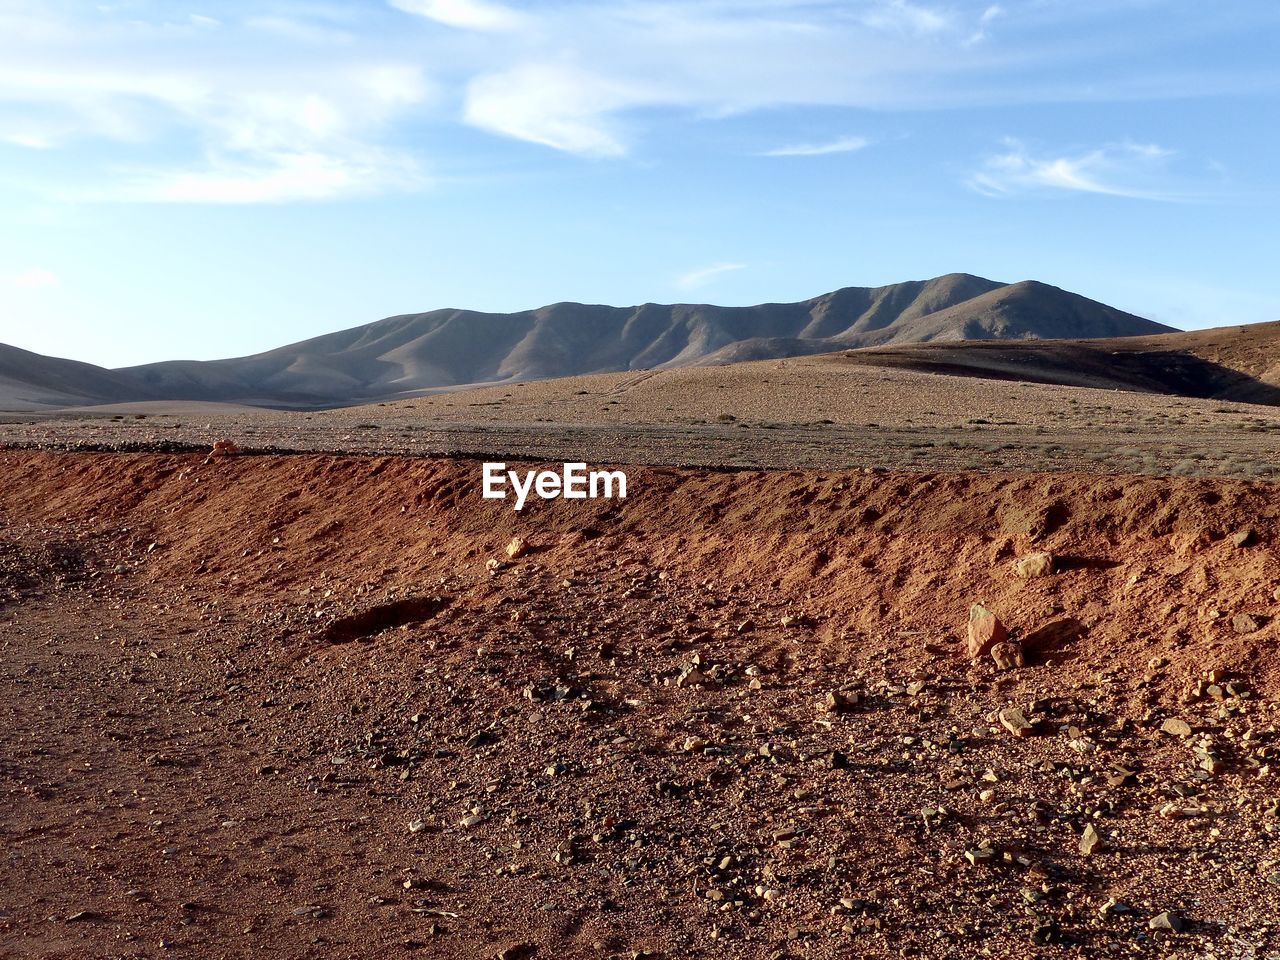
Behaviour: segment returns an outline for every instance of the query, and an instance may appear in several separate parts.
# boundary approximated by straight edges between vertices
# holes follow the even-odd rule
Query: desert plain
[[[17,957],[1149,957],[1280,957],[1280,661],[1277,657],[1280,417],[1269,403],[1062,383],[983,368],[976,374],[831,355],[499,385],[330,410],[289,411],[171,402],[8,414],[0,431],[0,760],[6,800],[0,954]],[[570,458],[628,470],[626,500],[532,502],[523,512],[479,497],[482,460],[547,463]],[[209,456],[214,441],[232,440],[238,455]]]

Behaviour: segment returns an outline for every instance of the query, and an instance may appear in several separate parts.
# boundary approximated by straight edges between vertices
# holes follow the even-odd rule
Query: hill
[[[1170,328],[1042,283],[1025,282],[1008,285],[963,273],[875,288],[849,287],[802,302],[727,308],[706,304],[642,305],[628,308],[565,302],[509,315],[450,309],[394,317],[246,357],[213,361],[172,361],[110,371],[91,367],[93,386],[69,402],[123,402],[142,399],[189,400],[300,407],[345,405],[462,386],[810,354],[885,344],[983,339],[1129,336],[1164,332]],[[35,368],[28,380],[8,384],[0,394],[0,408],[24,398],[43,405],[64,403],[67,370]],[[46,374],[63,386],[53,390],[46,381]]]

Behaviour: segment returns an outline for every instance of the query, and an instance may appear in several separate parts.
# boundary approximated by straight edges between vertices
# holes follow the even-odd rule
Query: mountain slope
[[[111,402],[127,397],[140,400],[155,399],[143,390],[130,377],[86,363],[42,355],[0,343],[0,410],[27,410]]]
[[[797,355],[890,343],[961,339],[1092,337],[1157,333],[1171,329],[1041,283],[1007,285],[965,274],[871,288],[846,288],[799,303],[775,303],[744,307],[684,304],[625,307],[563,303],[507,315],[450,309],[394,317],[246,357],[214,361],[171,361],[109,372],[125,385],[124,392],[102,397],[114,401],[148,398],[250,403],[284,406],[342,405],[465,385]]]
[[[1151,336],[1051,341],[1043,340],[997,340],[985,342],[914,342],[847,351],[841,356],[842,362],[907,369],[936,374],[1146,392],[1280,406],[1280,321]]]

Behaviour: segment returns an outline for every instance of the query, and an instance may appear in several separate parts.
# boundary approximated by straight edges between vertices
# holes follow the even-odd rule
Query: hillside
[[[0,343],[0,410],[18,410],[104,403],[127,397],[140,400],[153,399],[153,395],[131,377],[86,363],[46,356]]]
[[[214,361],[173,361],[109,371],[89,367],[95,387],[69,401],[59,399],[67,385],[62,367],[47,374],[63,386],[53,390],[39,367],[31,377],[0,388],[0,408],[25,400],[32,405],[160,399],[249,403],[270,406],[333,406],[404,396],[440,388],[808,354],[893,343],[983,339],[1124,336],[1158,333],[1171,329],[1039,282],[1006,285],[966,274],[873,288],[846,288],[802,302],[739,307],[687,304],[624,307],[563,303],[508,315],[451,309],[394,317],[246,357]]]
[[[915,343],[849,351],[842,356],[845,362],[938,374],[1156,393],[1280,406],[1280,321],[1143,337],[1063,341],[1004,341],[980,343]]]

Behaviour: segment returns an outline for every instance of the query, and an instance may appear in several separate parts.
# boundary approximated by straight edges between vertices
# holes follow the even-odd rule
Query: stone
[[[1015,564],[1015,571],[1018,577],[1025,579],[1032,579],[1051,575],[1053,571],[1054,561],[1052,554],[1045,552],[1035,552],[1024,556],[1018,559]]]
[[[989,653],[998,670],[1009,670],[1025,666],[1025,655],[1021,644],[1015,641],[1007,641],[993,645]]]
[[[1173,911],[1165,911],[1151,918],[1148,923],[1149,930],[1166,930],[1174,932],[1181,932],[1185,926],[1185,922],[1179,914]]]
[[[1092,823],[1086,826],[1079,842],[1079,849],[1081,854],[1085,856],[1089,856],[1101,846],[1101,837]]]
[[[1161,732],[1174,736],[1187,737],[1192,734],[1192,728],[1186,721],[1176,718],[1167,718],[1161,726]]]
[[[705,685],[708,681],[708,677],[696,667],[691,665],[682,670],[676,681],[676,686],[682,688],[698,685]]]
[[[1028,721],[1022,711],[1015,708],[1004,708],[999,713],[999,721],[1012,735],[1018,738],[1024,738],[1030,735],[1034,726]]]
[[[519,536],[515,536],[510,540],[505,549],[505,552],[508,559],[513,560],[523,557],[529,552],[529,545],[526,539]]]
[[[1237,633],[1242,634],[1252,633],[1260,629],[1261,624],[1255,617],[1247,613],[1238,613],[1233,617],[1231,622],[1233,630]]]
[[[970,609],[968,628],[968,643],[967,647],[969,658],[977,658],[987,654],[997,644],[1006,642],[1008,638],[1007,631],[995,614],[980,604],[973,604]]]
[[[857,692],[836,690],[828,693],[822,703],[822,710],[829,713],[845,712],[858,704],[860,700],[860,696]]]
[[[1253,545],[1257,539],[1256,531],[1252,528],[1245,528],[1235,533],[1232,537],[1232,543],[1238,548],[1243,548]]]

